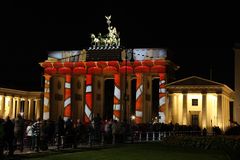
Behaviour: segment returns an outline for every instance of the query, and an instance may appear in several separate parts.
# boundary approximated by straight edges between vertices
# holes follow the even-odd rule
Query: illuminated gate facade
[[[89,123],[98,112],[102,118],[104,114],[104,100],[112,98],[113,100],[113,112],[112,119],[119,121],[130,121],[132,117],[136,123],[145,123],[154,120],[152,106],[152,101],[159,101],[158,116],[160,122],[164,122],[164,110],[166,102],[166,92],[165,88],[166,78],[166,70],[169,63],[166,59],[166,50],[153,48],[153,49],[140,48],[136,49],[123,49],[119,48],[97,49],[88,48],[88,50],[72,51],[50,52],[48,60],[39,64],[44,68],[45,85],[44,94],[44,100],[43,119],[48,119],[55,120],[60,116],[64,117],[64,120],[70,118],[74,120],[80,119],[85,123]],[[112,79],[114,82],[114,92],[112,97],[104,97],[105,80]],[[152,79],[159,79],[158,99],[152,99]],[[131,80],[136,79],[136,86],[132,86]],[[132,87],[135,87],[136,92],[133,98]],[[135,108],[135,113],[131,113],[131,108]]]

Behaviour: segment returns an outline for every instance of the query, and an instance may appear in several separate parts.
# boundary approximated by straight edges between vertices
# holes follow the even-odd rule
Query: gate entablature
[[[118,73],[136,73],[140,72],[147,73],[162,73],[166,72],[166,69],[167,61],[163,60],[147,60],[143,61],[133,61],[135,62],[125,61],[120,62],[118,61],[98,61],[78,62],[58,62],[60,61],[54,62],[43,62],[41,65],[44,69],[45,74],[51,75],[58,74],[68,74],[66,73],[79,75],[79,74],[83,75],[88,74],[113,74],[111,75]]]

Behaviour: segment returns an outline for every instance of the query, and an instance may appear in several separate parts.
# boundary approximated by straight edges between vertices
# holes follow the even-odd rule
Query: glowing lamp
[[[135,120],[136,116],[135,118],[135,115],[132,115],[131,118],[131,120]]]

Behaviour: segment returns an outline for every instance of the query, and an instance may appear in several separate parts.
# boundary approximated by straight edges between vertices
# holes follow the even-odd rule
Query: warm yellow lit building
[[[198,77],[193,76],[184,79],[173,82],[167,85],[168,94],[167,99],[168,99],[166,111],[165,116],[166,114],[166,123],[171,123],[169,122],[178,123],[181,125],[197,125],[201,127],[201,128],[205,128],[209,129],[214,126],[219,126],[221,129],[226,130],[226,128],[230,126],[230,101],[232,101],[233,94],[233,90],[227,86],[223,84],[212,81]]]
[[[238,122],[240,125],[240,47],[239,47],[235,49],[235,92],[234,109],[234,120]]]
[[[0,88],[0,118],[5,118],[9,115],[11,119],[17,118],[16,117],[19,112],[25,119],[32,120],[34,120],[38,118],[38,117],[42,117],[42,102],[43,93],[41,92],[33,92],[17,90],[14,89]]]

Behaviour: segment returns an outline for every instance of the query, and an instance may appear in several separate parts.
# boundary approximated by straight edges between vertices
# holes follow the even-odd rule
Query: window
[[[192,99],[192,106],[198,106],[198,99]]]

